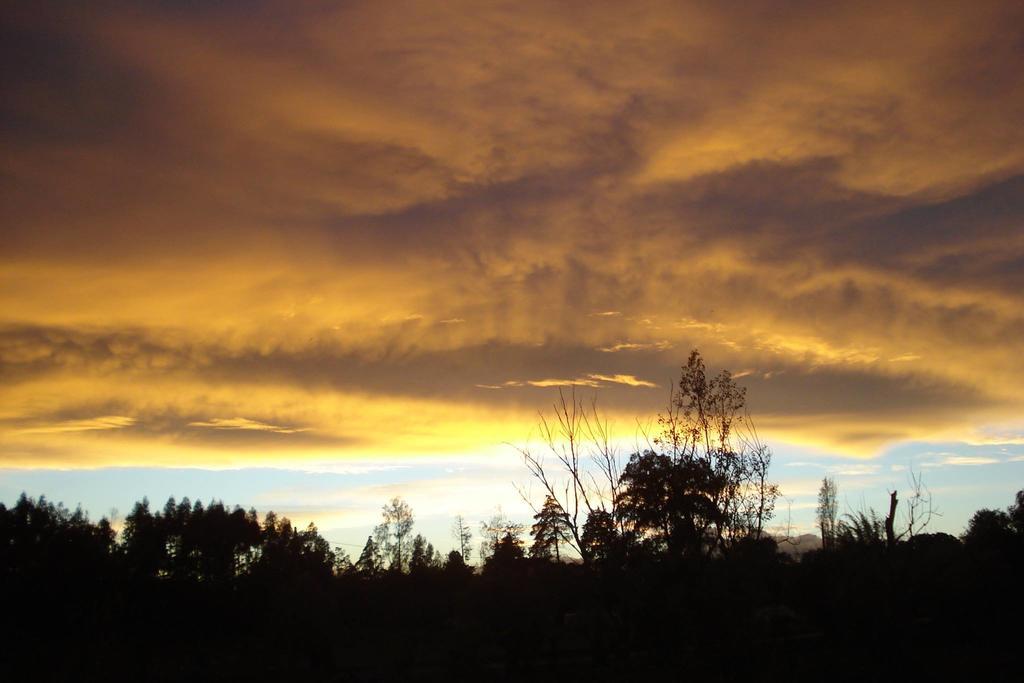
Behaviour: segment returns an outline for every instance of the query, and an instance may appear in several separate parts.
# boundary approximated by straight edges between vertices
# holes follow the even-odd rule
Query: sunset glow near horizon
[[[84,506],[96,518],[146,495],[159,507],[168,495],[213,498],[316,522],[335,543],[358,545],[391,495],[408,499],[427,538],[445,549],[452,515],[483,520],[497,505],[525,520],[530,515],[512,483],[528,481],[512,445],[526,443],[561,388],[598,401],[627,456],[641,426],[655,419],[692,348],[746,386],[750,414],[776,456],[772,474],[785,495],[775,522],[809,532],[820,477],[835,474],[848,509],[885,505],[888,489],[906,489],[909,468],[922,472],[943,515],[934,528],[958,534],[978,507],[1005,507],[1024,484],[1024,9],[1021,3],[705,3],[103,2],[15,4],[2,9],[4,80],[0,198],[0,501],[10,505],[22,491]]]

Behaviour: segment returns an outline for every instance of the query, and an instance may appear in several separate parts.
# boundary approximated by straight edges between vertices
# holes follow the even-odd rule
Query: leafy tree
[[[329,579],[333,574],[335,557],[327,541],[320,536],[314,524],[310,523],[305,530],[300,531],[294,528],[287,518],[279,519],[269,511],[265,518],[262,532],[260,553],[250,572],[263,578],[323,581]]]
[[[1014,503],[1005,510],[980,509],[973,515],[963,535],[963,539],[967,548],[977,555],[996,557],[1019,562],[1024,561],[1024,489],[1017,492]]]
[[[126,516],[122,532],[122,545],[126,563],[132,573],[138,576],[154,577],[167,567],[167,545],[165,529],[158,519],[150,512],[148,498],[143,498],[142,502],[136,502],[130,514]]]
[[[348,552],[338,545],[334,549],[335,562],[334,563],[334,573],[339,576],[346,575],[354,571],[354,565]]]
[[[514,570],[524,558],[523,542],[520,536],[508,530],[497,541],[492,552],[487,558],[484,569],[489,572],[506,572]]]
[[[93,525],[79,506],[73,513],[60,503],[54,504],[42,496],[35,501],[23,493],[10,511],[0,504],[0,575],[45,576],[61,577],[88,576],[97,577],[110,570],[113,558],[114,532],[105,518]]]
[[[666,414],[658,417],[663,433],[654,441],[670,459],[670,469],[680,469],[677,485],[681,482],[688,498],[681,509],[694,516],[683,525],[693,527],[699,537],[709,536],[707,547],[724,549],[731,540],[751,535],[760,536],[764,523],[772,517],[779,488],[766,480],[772,453],[759,439],[744,412],[746,390],[737,385],[727,369],[709,378],[702,356],[695,348],[690,354]],[[745,431],[737,429],[745,423]]]
[[[559,503],[551,496],[547,496],[543,505],[534,518],[535,522],[531,528],[531,535],[534,540],[530,550],[530,556],[545,559],[551,559],[553,554],[555,562],[560,561],[560,545],[568,539],[571,534],[566,514]]]
[[[621,477],[623,488],[619,503],[619,512],[631,532],[655,551],[664,551],[674,555],[701,552],[706,542],[706,531],[717,521],[720,511],[713,498],[715,488],[710,479],[710,474],[703,464],[692,460],[676,459],[669,455],[649,450],[632,456]]]
[[[457,550],[452,549],[448,554],[443,566],[443,570],[449,575],[462,576],[469,576],[472,572],[472,568],[467,565],[463,559],[461,553]]]
[[[611,561],[619,555],[622,549],[622,539],[620,535],[614,518],[610,512],[603,510],[595,510],[589,514],[583,528],[582,541],[589,557],[595,562],[604,563]]]
[[[489,521],[481,523],[481,533],[482,539],[480,549],[481,558],[486,561],[494,552],[501,540],[507,536],[518,540],[521,546],[521,538],[524,531],[524,526],[509,519],[499,508]]]
[[[421,573],[425,571],[440,569],[443,565],[442,559],[435,551],[433,545],[426,540],[421,534],[417,534],[412,541],[412,549],[409,567],[411,572],[416,573]]]
[[[1014,504],[1009,507],[1007,512],[1010,520],[1010,524],[1016,534],[1024,539],[1024,489],[1016,492]]]
[[[358,575],[369,578],[376,576],[383,570],[383,558],[376,542],[372,536],[368,536],[367,540],[362,550],[358,559],[354,565],[354,570]]]
[[[375,528],[374,533],[376,543],[390,562],[390,570],[401,572],[408,568],[412,549],[408,537],[413,527],[414,519],[410,506],[399,497],[395,497],[382,508],[382,523]]]

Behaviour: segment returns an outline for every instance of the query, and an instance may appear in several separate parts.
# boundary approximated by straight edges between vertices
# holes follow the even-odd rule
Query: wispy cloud
[[[548,378],[522,381],[518,380],[508,380],[499,385],[491,384],[475,384],[477,388],[492,389],[514,388],[527,386],[541,388],[564,387],[582,387],[597,388],[607,384],[620,385],[632,387],[656,387],[656,384],[628,374],[615,374],[611,375],[595,373],[590,373],[582,377],[572,378]]]
[[[270,432],[284,434],[289,434],[308,431],[308,428],[296,428],[284,427],[246,418],[235,417],[233,418],[213,418],[209,420],[189,422],[188,426],[193,427],[208,428],[224,430],[241,430]]]
[[[594,378],[558,379],[550,378],[549,379],[529,380],[524,383],[530,386],[542,388],[555,387],[575,386],[590,387],[597,387],[601,385]]]
[[[598,347],[598,350],[607,353],[614,353],[626,351],[645,351],[649,350],[662,351],[673,348],[673,343],[664,340],[662,341],[648,343],[628,342],[621,342],[607,346]]]
[[[15,430],[15,433],[24,435],[37,434],[53,434],[121,429],[132,426],[136,423],[135,418],[123,416],[103,416],[87,419],[63,421],[46,425],[41,425]]]
[[[986,456],[950,456],[942,460],[943,464],[955,466],[971,466],[996,464],[1002,461],[1000,459]]]
[[[654,387],[659,386],[652,382],[636,378],[635,376],[627,374],[604,375],[602,374],[591,374],[587,376],[591,380],[616,384],[620,384],[633,387]]]

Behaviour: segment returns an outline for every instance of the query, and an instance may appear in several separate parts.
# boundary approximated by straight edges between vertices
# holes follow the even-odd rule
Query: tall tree
[[[530,550],[530,556],[545,559],[554,559],[556,563],[560,561],[560,545],[570,537],[570,531],[566,513],[555,499],[549,495],[540,509],[534,517],[535,522],[531,528],[531,535],[534,540]]]
[[[826,476],[822,481],[818,494],[817,517],[817,523],[821,533],[822,543],[822,549],[827,550],[833,549],[838,531],[838,511],[837,488],[833,478]]]
[[[421,572],[431,567],[433,560],[433,548],[421,534],[417,534],[412,540],[409,568],[411,572],[416,573]]]
[[[452,528],[452,533],[458,545],[458,550],[464,562],[467,563],[471,560],[473,531],[469,525],[467,524],[463,515],[460,514],[455,517]]]
[[[128,566],[133,573],[140,576],[155,576],[166,568],[167,545],[164,527],[159,516],[155,516],[150,512],[148,498],[143,498],[142,502],[136,502],[132,512],[126,517],[122,531],[122,546]]]
[[[544,444],[542,451],[533,451],[528,447],[518,448],[530,475],[542,486],[545,497],[554,499],[563,511],[567,534],[564,540],[587,562],[587,552],[582,540],[583,526],[588,515],[597,510],[610,509],[614,517],[620,489],[618,453],[613,445],[609,424],[597,407],[596,400],[587,405],[572,392],[569,397],[559,389],[559,401],[553,405],[553,418],[540,414],[539,428]],[[533,508],[535,513],[540,512],[524,489],[518,486],[521,497]],[[547,464],[552,455],[555,463],[552,467]]]
[[[589,556],[594,562],[603,563],[611,561],[617,557],[623,545],[617,524],[612,514],[604,510],[595,510],[588,516],[583,529],[582,540]]]
[[[367,540],[354,566],[356,573],[365,577],[374,577],[382,570],[382,556],[373,536],[368,536]]]
[[[694,519],[699,534],[710,538],[709,548],[725,548],[727,543],[738,538],[760,535],[764,522],[772,516],[779,487],[767,482],[766,475],[771,459],[770,449],[760,443],[745,411],[746,389],[737,385],[727,369],[709,377],[704,361],[698,350],[694,349],[682,370],[677,392],[673,396],[667,413],[658,419],[663,432],[656,441],[676,465],[681,466],[690,481],[700,484],[700,492],[712,504],[711,514]]]
[[[413,527],[414,520],[411,508],[406,502],[399,497],[395,497],[382,508],[382,523],[375,528],[374,532],[376,541],[384,554],[390,561],[390,569],[401,572],[408,568],[411,551],[409,535]]]

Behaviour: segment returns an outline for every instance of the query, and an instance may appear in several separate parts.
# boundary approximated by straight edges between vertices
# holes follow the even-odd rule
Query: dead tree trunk
[[[897,497],[897,493],[895,490],[890,493],[890,502],[889,511],[885,521],[885,526],[887,547],[892,548],[896,542],[894,527],[898,502]]]

